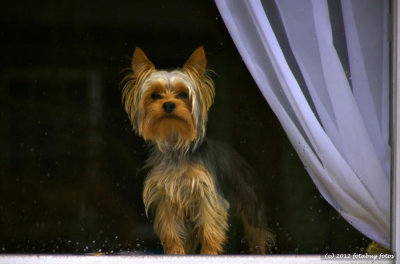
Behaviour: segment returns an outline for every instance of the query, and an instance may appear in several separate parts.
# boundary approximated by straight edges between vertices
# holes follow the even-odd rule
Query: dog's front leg
[[[204,197],[203,201],[201,201],[199,209],[200,209],[199,222],[199,235],[201,243],[201,254],[214,255],[219,254],[223,252],[223,245],[226,240],[226,234],[228,227],[227,220],[228,216],[226,208],[220,202],[216,201],[211,201],[206,197]]]
[[[182,238],[178,235],[184,233],[182,220],[176,214],[171,205],[164,201],[160,201],[157,206],[155,214],[154,225],[154,229],[158,235],[162,244],[163,248],[165,254],[169,254],[180,255],[185,254]]]

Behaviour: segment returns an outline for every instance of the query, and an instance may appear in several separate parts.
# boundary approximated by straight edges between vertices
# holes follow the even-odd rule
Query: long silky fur
[[[133,73],[124,78],[122,92],[122,102],[134,129],[136,133],[142,136],[144,126],[148,125],[144,117],[145,110],[142,102],[147,89],[151,89],[151,81],[164,80],[169,84],[175,78],[184,82],[188,89],[191,102],[191,113],[196,131],[195,138],[191,141],[177,139],[174,145],[167,141],[157,140],[148,142],[150,147],[150,154],[145,166],[149,171],[144,183],[143,198],[146,214],[154,219],[154,229],[159,236],[165,253],[172,254],[194,253],[198,245],[201,244],[201,254],[217,254],[223,252],[223,245],[227,239],[228,217],[231,216],[241,223],[244,234],[244,239],[248,241],[250,252],[263,254],[271,250],[275,243],[275,237],[266,226],[265,222],[263,204],[258,199],[255,191],[254,174],[251,168],[235,151],[224,145],[205,139],[208,111],[214,101],[215,92],[213,82],[205,70],[205,61],[204,52],[202,48],[195,51],[181,70],[169,71],[157,71],[141,50],[135,50],[134,57],[132,64]],[[166,88],[171,89],[170,85]]]
[[[215,92],[213,82],[207,73],[200,75],[197,70],[189,65],[182,70],[178,70],[171,72],[161,71],[157,71],[153,68],[149,67],[140,72],[129,74],[122,81],[123,86],[122,91],[122,102],[130,120],[134,131],[141,137],[144,125],[141,116],[143,114],[139,109],[140,102],[144,93],[149,87],[148,83],[159,78],[163,78],[169,80],[170,77],[179,78],[189,87],[189,95],[192,102],[192,115],[194,116],[197,133],[195,140],[188,143],[184,141],[177,141],[177,144],[173,146],[164,144],[163,142],[153,142],[160,148],[166,151],[170,148],[184,152],[193,151],[200,145],[206,134],[207,113],[214,101]]]
[[[144,184],[143,199],[148,217],[155,217],[154,226],[157,233],[162,237],[163,229],[157,212],[160,205],[166,206],[178,216],[176,220],[180,244],[190,243],[199,244],[198,238],[190,238],[194,241],[188,241],[190,234],[183,218],[189,219],[196,233],[200,231],[195,227],[200,227],[203,223],[199,221],[199,214],[207,208],[209,218],[207,223],[219,223],[212,228],[212,233],[218,237],[219,241],[226,241],[225,233],[227,229],[227,218],[230,214],[232,218],[241,223],[241,227],[243,231],[243,239],[249,244],[249,252],[261,254],[271,252],[275,244],[275,235],[267,228],[263,205],[257,197],[256,191],[257,187],[254,181],[254,173],[250,167],[234,150],[223,144],[205,139],[196,151],[182,155],[176,152],[162,153],[154,146],[151,151],[145,166],[150,170]],[[198,208],[198,200],[207,199],[206,207]],[[190,168],[195,168],[196,173]],[[195,253],[190,251],[184,253]]]
[[[199,127],[198,129],[202,132],[200,138],[202,139],[197,141],[201,143],[201,141],[205,135],[208,112],[209,109],[214,102],[215,93],[214,84],[212,80],[209,76],[209,71],[202,75],[200,75],[196,68],[190,65],[185,65],[183,72],[187,74],[194,83],[194,85],[197,89],[198,97],[199,97],[198,101],[200,105],[199,110],[201,111],[197,115],[201,116],[201,122],[198,123]]]
[[[175,215],[175,228],[180,240],[180,245],[191,244],[196,245],[200,243],[203,245],[212,241],[212,248],[217,249],[217,254],[223,251],[222,245],[226,242],[226,234],[228,227],[227,221],[229,204],[221,195],[220,191],[215,184],[215,175],[210,174],[209,168],[205,167],[199,160],[195,162],[186,155],[178,157],[173,155],[166,157],[165,153],[158,152],[158,149],[154,149],[147,163],[151,169],[144,183],[143,200],[147,214],[151,211],[154,216],[154,228],[162,241],[166,231],[165,228],[165,214],[159,215],[162,210],[159,206],[167,206],[171,212]],[[200,241],[196,235],[194,238],[189,235],[193,232],[201,234],[199,237],[203,237],[205,241]],[[189,227],[185,223],[185,219],[190,223]]]
[[[151,67],[148,68],[136,73],[130,73],[121,81],[121,85],[123,85],[122,92],[122,101],[125,110],[131,122],[133,130],[138,133],[138,124],[139,114],[140,114],[137,110],[137,108],[141,99],[140,92],[140,88],[148,77],[156,70]]]

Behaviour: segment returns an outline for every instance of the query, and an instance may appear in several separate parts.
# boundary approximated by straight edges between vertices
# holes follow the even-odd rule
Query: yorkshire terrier
[[[137,47],[134,52],[131,63],[132,72],[123,80],[122,99],[126,111],[136,133],[149,143],[151,152],[145,166],[150,170],[144,182],[143,201],[147,215],[152,214],[155,231],[160,239],[165,254],[196,254],[199,245],[201,254],[222,254],[227,240],[228,216],[238,222],[242,228],[243,240],[247,242],[249,253],[264,254],[270,252],[275,243],[275,237],[265,224],[263,204],[256,195],[252,170],[242,157],[225,145],[205,138],[208,112],[214,100],[214,85],[206,70],[207,63],[203,47],[196,49],[181,69],[171,71],[157,70],[141,49]]]

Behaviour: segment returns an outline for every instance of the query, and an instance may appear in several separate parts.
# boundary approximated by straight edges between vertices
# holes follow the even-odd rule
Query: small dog
[[[135,49],[131,63],[132,72],[123,80],[122,99],[126,111],[136,133],[149,143],[151,152],[146,164],[149,171],[144,183],[143,198],[146,214],[151,213],[154,219],[154,229],[161,241],[165,254],[188,254],[195,253],[199,246],[201,254],[221,254],[227,237],[229,215],[241,224],[244,239],[248,244],[249,252],[262,254],[270,252],[275,243],[275,236],[266,228],[262,204],[256,196],[252,170],[236,152],[224,145],[205,138],[208,111],[213,103],[215,94],[213,82],[206,73],[206,59],[203,47],[198,47],[181,69],[170,71],[157,70],[139,47]]]

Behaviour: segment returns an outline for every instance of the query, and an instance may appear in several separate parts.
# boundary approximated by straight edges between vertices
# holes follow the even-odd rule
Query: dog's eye
[[[162,98],[160,94],[159,93],[155,93],[155,92],[151,94],[151,98],[154,100],[161,99]]]
[[[184,99],[188,98],[188,94],[185,92],[180,92],[177,96],[177,98]]]

